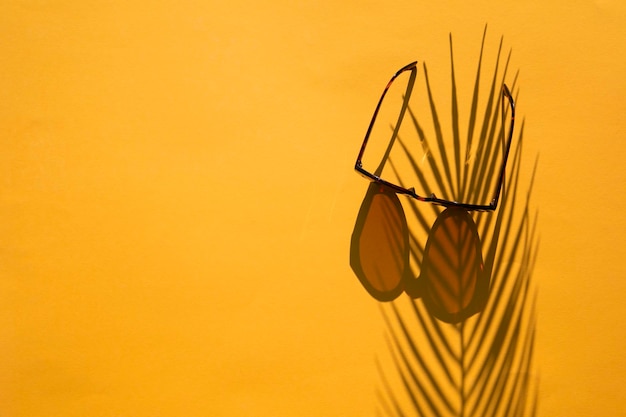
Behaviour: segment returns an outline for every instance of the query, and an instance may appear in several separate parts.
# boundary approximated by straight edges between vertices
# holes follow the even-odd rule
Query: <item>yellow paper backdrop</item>
[[[412,60],[433,60],[448,77],[448,33],[454,34],[459,82],[472,80],[484,25],[488,24],[488,45],[493,48],[503,34],[505,48],[513,50],[511,67],[520,69],[518,111],[525,119],[525,163],[528,168],[540,156],[533,200],[539,212],[540,253],[534,276],[539,291],[536,351],[540,416],[618,415],[626,406],[622,393],[626,372],[624,319],[626,283],[623,207],[625,182],[626,8],[618,1],[265,2],[159,1],[154,2],[10,0],[0,6],[0,384],[0,416],[374,416],[379,376],[373,359],[386,351],[383,322],[377,305],[360,286],[348,263],[350,236],[367,183],[351,169],[381,88],[395,70]]]

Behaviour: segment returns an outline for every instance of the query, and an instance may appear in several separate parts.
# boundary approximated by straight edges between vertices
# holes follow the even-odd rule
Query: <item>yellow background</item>
[[[513,48],[512,68],[520,68],[518,113],[525,118],[525,165],[540,157],[533,199],[539,211],[541,242],[535,277],[539,290],[536,360],[541,416],[619,415],[626,407],[622,392],[626,381],[624,314],[626,287],[624,202],[625,173],[626,8],[620,1],[477,1],[347,2],[153,1],[3,1],[0,17],[0,416],[373,416],[378,376],[373,358],[386,350],[378,305],[363,290],[348,265],[350,235],[367,183],[351,169],[381,88],[396,69],[413,60],[434,60],[447,75],[448,33],[455,35],[458,78],[471,81],[484,25],[488,23],[488,44],[494,46],[504,34],[505,48]]]

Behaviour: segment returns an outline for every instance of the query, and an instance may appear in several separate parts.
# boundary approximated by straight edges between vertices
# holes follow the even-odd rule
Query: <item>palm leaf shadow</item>
[[[510,158],[505,186],[498,211],[473,215],[483,242],[486,272],[491,276],[488,300],[482,312],[456,324],[444,323],[433,316],[419,299],[403,298],[380,307],[388,331],[386,337],[394,372],[377,360],[382,385],[377,391],[377,416],[535,416],[537,408],[537,391],[532,367],[536,324],[536,295],[532,278],[538,250],[537,212],[531,212],[531,196],[537,165],[537,160],[524,196],[519,187],[526,182],[521,173],[524,126],[522,121],[516,138],[517,142]],[[435,146],[431,146],[417,117],[409,107],[409,114],[422,148],[429,149],[427,162],[434,172],[434,180],[440,188],[456,196],[487,196],[489,192],[487,179],[493,176],[497,168],[497,139],[500,133],[496,115],[499,90],[508,69],[510,52],[506,59],[503,74],[499,76],[502,45],[501,40],[484,114],[479,114],[478,101],[479,82],[484,64],[483,55],[486,32],[485,27],[473,93],[465,155],[460,154],[462,150],[457,92],[451,35],[450,48],[452,80],[452,131],[454,147],[451,157],[444,152],[439,118],[426,72],[427,91],[435,133]],[[409,235],[414,258],[418,268],[424,249],[417,232],[429,233],[431,225],[424,214],[428,207],[409,199],[410,212],[420,230]],[[418,180],[424,184],[429,181],[419,172],[418,163],[411,157],[408,144],[400,138],[400,145],[416,172]],[[474,157],[473,172],[463,161]],[[511,90],[516,91],[517,73]],[[391,159],[390,165],[400,179]],[[433,150],[439,149],[439,155],[434,155]]]

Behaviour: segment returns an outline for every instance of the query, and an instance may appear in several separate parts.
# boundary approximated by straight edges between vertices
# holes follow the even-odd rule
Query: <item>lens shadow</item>
[[[373,298],[379,301],[390,301],[396,298],[403,292],[406,275],[410,272],[409,265],[409,256],[408,227],[402,206],[396,194],[385,186],[372,182],[369,186],[361,206],[351,240],[350,265],[363,286]]]
[[[481,311],[486,303],[489,292],[489,274],[484,265],[481,242],[476,225],[472,217],[467,211],[456,208],[446,208],[437,218],[429,233],[422,260],[420,275],[417,279],[408,282],[405,286],[406,293],[413,298],[421,297],[429,313],[440,320],[449,323],[458,323]]]

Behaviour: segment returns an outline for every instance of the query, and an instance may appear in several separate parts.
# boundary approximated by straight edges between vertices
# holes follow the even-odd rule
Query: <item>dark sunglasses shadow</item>
[[[517,134],[498,211],[491,213],[473,213],[451,208],[445,209],[404,197],[402,201],[407,208],[406,214],[396,194],[377,183],[370,184],[360,209],[352,236],[350,259],[351,267],[368,293],[377,300],[387,302],[381,308],[387,325],[389,348],[400,384],[392,384],[387,376],[390,371],[381,366],[382,388],[379,392],[379,414],[392,416],[413,415],[464,416],[537,414],[536,389],[532,389],[532,364],[536,316],[532,274],[538,249],[536,213],[531,215],[530,200],[537,164],[529,180],[522,179],[520,173],[524,127],[522,122]],[[429,149],[439,149],[439,158],[429,156],[426,162],[432,170],[438,186],[463,200],[467,197],[485,198],[492,191],[485,185],[497,170],[496,126],[493,120],[499,85],[504,78],[500,70],[502,40],[497,56],[488,99],[484,109],[478,107],[478,94],[483,64],[486,27],[481,47],[469,118],[469,133],[464,147],[461,138],[452,44],[450,36],[453,149],[446,150],[437,109],[425,65],[424,70],[435,137],[427,137],[410,106],[407,118],[414,126],[421,145]],[[399,138],[396,143],[404,150],[420,181],[419,165],[412,157],[408,144]],[[462,163],[472,147],[479,150],[475,153],[476,163],[470,168]],[[407,225],[407,212],[419,230],[411,231]],[[420,274],[415,274],[409,264],[414,259]],[[427,242],[419,241],[419,233],[427,233]],[[519,190],[520,182],[527,191],[524,198]],[[510,60],[507,56],[504,73]]]
[[[395,300],[403,291],[413,298],[421,298],[429,312],[438,319],[450,323],[457,323],[480,311],[486,302],[489,289],[489,279],[483,261],[481,244],[476,225],[467,211],[456,208],[448,208],[439,214],[430,232],[424,251],[419,278],[413,277],[409,263],[409,232],[403,208],[396,194],[385,186],[371,182],[358,215],[351,242],[350,265],[363,286],[372,297],[383,302]]]

